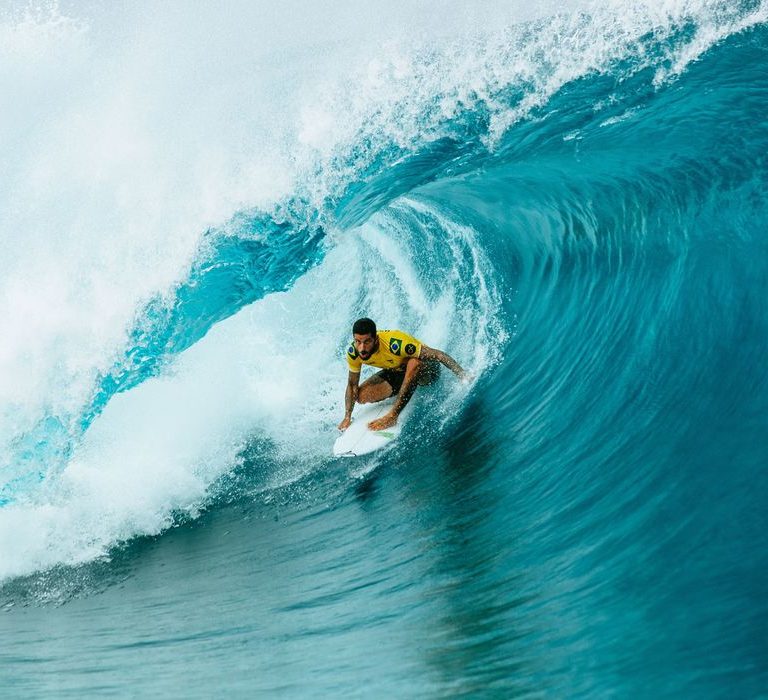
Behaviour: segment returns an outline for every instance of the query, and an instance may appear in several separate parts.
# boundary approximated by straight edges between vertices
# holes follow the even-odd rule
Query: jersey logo
[[[405,347],[405,353],[408,355],[413,355],[416,351],[416,346],[411,343],[407,343]]]
[[[357,359],[358,355],[358,353],[354,345],[350,345],[347,351],[348,356],[352,359]]]
[[[397,338],[391,338],[389,342],[389,347],[392,354],[399,356],[401,351],[402,340]]]

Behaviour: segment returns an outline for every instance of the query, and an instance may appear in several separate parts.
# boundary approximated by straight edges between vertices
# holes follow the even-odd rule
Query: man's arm
[[[419,371],[423,364],[421,360],[417,358],[409,358],[405,367],[405,376],[399,392],[395,401],[390,411],[385,415],[368,423],[368,427],[372,430],[381,430],[389,427],[395,424],[399,415],[409,401],[417,386],[417,376]]]
[[[348,380],[345,395],[345,416],[338,426],[338,430],[345,430],[351,423],[351,417],[355,402],[357,401],[359,386],[360,372],[348,371]]]
[[[448,368],[462,380],[468,379],[468,374],[452,357],[440,350],[432,348],[422,344],[420,356],[421,360],[436,360]]]
[[[399,415],[411,398],[417,386],[417,375],[422,368],[424,360],[435,360],[440,362],[451,370],[463,381],[470,379],[470,375],[449,355],[441,351],[422,344],[419,358],[410,358],[407,362],[405,369],[405,376],[396,400],[392,408],[388,414],[370,422],[368,425],[371,430],[382,430],[395,424]]]

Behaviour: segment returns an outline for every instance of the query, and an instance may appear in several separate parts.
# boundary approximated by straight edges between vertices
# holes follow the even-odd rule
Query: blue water
[[[762,697],[768,687],[768,203],[768,8],[759,2],[672,4],[662,16],[613,3],[595,12],[575,10],[411,42],[391,62],[369,55],[368,84],[345,63],[334,89],[307,98],[313,120],[327,107],[340,130],[319,143],[297,139],[284,192],[216,208],[218,219],[176,228],[148,204],[146,236],[117,222],[114,233],[82,233],[100,210],[70,217],[66,196],[37,235],[10,243],[4,294],[9,337],[4,367],[0,518],[0,683],[6,697],[102,695],[354,697]],[[416,393],[417,410],[394,449],[360,462],[329,458],[335,425],[342,416],[348,326],[361,314],[409,332],[456,357],[475,377],[467,388],[445,372],[438,386]],[[46,313],[58,265],[76,271],[64,305]],[[21,165],[14,172],[18,192],[37,192],[39,174]],[[16,277],[34,283],[24,293],[41,302],[18,310]],[[104,234],[116,255],[82,253]],[[142,201],[139,184],[124,193],[122,169],[107,186]],[[299,51],[286,75],[308,71],[312,58]],[[51,247],[50,266],[24,263]],[[339,36],[320,52],[327,57],[347,40]],[[193,182],[189,204],[209,191]],[[64,41],[64,55],[83,50]]]

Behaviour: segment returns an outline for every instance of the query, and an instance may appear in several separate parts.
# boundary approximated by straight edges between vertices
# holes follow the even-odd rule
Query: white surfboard
[[[396,400],[394,397],[383,401],[370,404],[356,405],[353,414],[353,422],[336,440],[333,447],[333,455],[339,457],[354,457],[371,453],[389,445],[397,439],[413,405],[410,401],[398,417],[398,422],[389,428],[379,431],[373,431],[368,428],[368,423],[387,414]]]

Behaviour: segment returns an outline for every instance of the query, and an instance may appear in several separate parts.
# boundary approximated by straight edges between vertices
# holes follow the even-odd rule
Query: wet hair
[[[352,330],[353,334],[376,336],[376,325],[374,321],[369,318],[359,318],[353,325]]]

